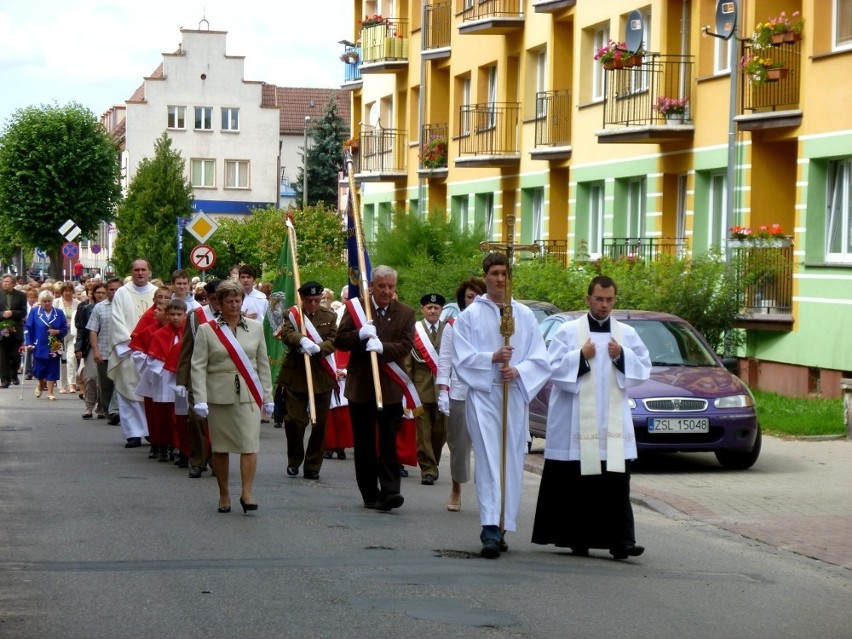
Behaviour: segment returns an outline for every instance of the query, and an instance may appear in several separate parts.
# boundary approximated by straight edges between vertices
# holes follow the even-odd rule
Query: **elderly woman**
[[[27,349],[33,352],[33,375],[38,381],[35,392],[35,397],[40,398],[42,391],[42,382],[46,380],[48,399],[54,400],[54,384],[60,377],[60,360],[63,341],[67,333],[67,324],[65,314],[53,307],[54,295],[50,290],[44,290],[39,294],[38,299],[39,306],[33,308],[27,318],[26,325]]]
[[[76,327],[74,321],[74,316],[80,303],[75,296],[75,285],[71,282],[64,282],[59,285],[61,298],[56,300],[53,306],[64,313],[68,330],[64,337],[62,366],[60,370],[60,377],[59,390],[60,394],[71,393],[76,393],[76,380],[77,362],[73,354],[76,337]]]
[[[212,463],[219,489],[218,513],[228,513],[231,509],[228,482],[230,452],[240,454],[241,493],[240,502],[245,514],[258,508],[252,493],[259,446],[261,411],[270,414],[274,409],[271,387],[271,375],[262,324],[241,315],[244,290],[238,282],[227,280],[219,285],[215,293],[221,312],[219,319],[201,325],[196,335],[192,358],[191,375],[194,398],[193,410],[201,418],[207,417],[213,454]]]

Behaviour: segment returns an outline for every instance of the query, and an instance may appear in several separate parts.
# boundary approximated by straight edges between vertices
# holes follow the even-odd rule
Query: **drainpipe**
[[[421,44],[420,48],[421,52],[420,67],[420,89],[418,93],[418,146],[422,147],[422,128],[424,123],[426,107],[425,105],[426,89],[426,60],[423,59],[422,53],[425,49],[426,43],[426,4],[424,1],[421,5]],[[425,205],[424,196],[426,181],[426,177],[418,176],[418,215]]]

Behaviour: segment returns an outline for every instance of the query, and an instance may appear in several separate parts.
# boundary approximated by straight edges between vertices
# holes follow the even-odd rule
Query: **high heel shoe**
[[[451,495],[450,499],[447,504],[447,510],[451,512],[459,512],[461,507],[461,498],[459,494],[458,501],[453,501],[453,496]]]
[[[231,508],[230,504],[226,506],[218,506],[217,511],[219,513],[229,513],[231,512]]]
[[[258,510],[258,503],[246,503],[241,496],[239,500],[245,515],[249,511],[254,511]]]

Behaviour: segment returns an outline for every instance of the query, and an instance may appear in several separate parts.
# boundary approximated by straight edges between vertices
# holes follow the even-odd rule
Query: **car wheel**
[[[758,458],[761,450],[762,440],[762,434],[760,428],[758,427],[754,445],[749,451],[733,451],[725,450],[716,451],[715,455],[719,463],[725,468],[731,470],[744,470],[749,468],[754,465]]]

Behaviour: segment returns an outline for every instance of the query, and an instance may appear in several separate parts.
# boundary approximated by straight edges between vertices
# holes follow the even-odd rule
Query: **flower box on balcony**
[[[766,82],[772,82],[788,78],[789,69],[785,68],[770,68],[766,70]]]

